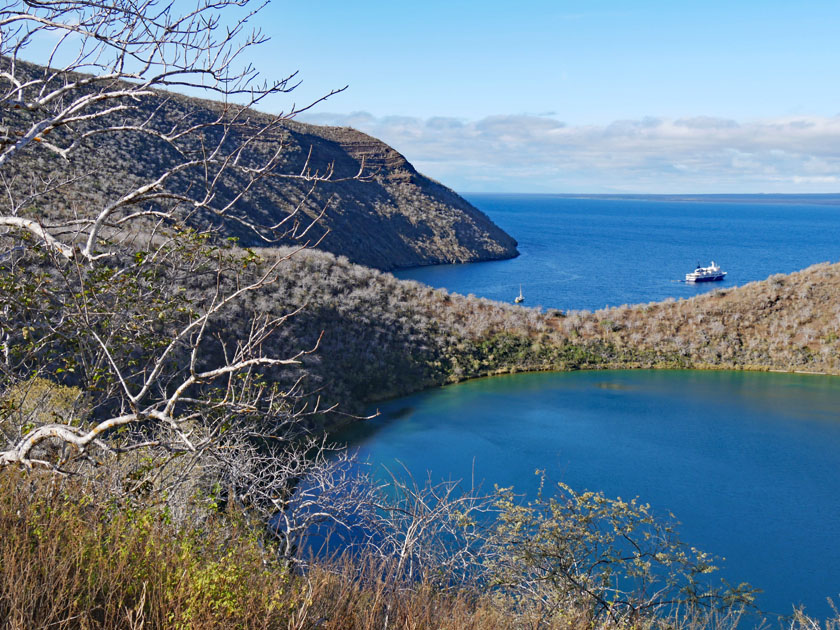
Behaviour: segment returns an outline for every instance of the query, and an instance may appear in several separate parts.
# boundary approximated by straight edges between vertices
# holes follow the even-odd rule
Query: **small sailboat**
[[[518,304],[524,301],[524,297],[522,293],[522,286],[520,283],[520,288],[519,295],[515,298],[514,302]]]

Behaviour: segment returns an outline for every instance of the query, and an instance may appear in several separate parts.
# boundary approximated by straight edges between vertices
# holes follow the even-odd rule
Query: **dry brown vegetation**
[[[306,306],[275,339],[280,353],[314,342],[323,331],[319,352],[303,361],[311,382],[330,403],[340,402],[343,411],[359,412],[364,403],[479,376],[521,371],[622,368],[748,369],[840,373],[840,265],[821,264],[788,276],[777,276],[736,288],[719,289],[692,299],[617,307],[590,312],[539,310],[454,294],[390,276],[324,253],[305,251],[293,256],[279,284],[259,297],[255,306],[281,313]],[[268,249],[259,253],[270,258]]]
[[[164,510],[141,504],[123,504],[92,497],[82,483],[8,470],[0,478],[0,568],[0,630],[100,628],[104,630],[169,628],[198,630],[216,628],[309,630],[435,629],[464,630],[528,629],[555,630],[689,630],[750,628],[756,618],[742,619],[738,612],[680,614],[617,620],[608,616],[594,617],[586,606],[540,602],[538,598],[515,596],[467,582],[454,589],[441,587],[439,581],[403,579],[396,573],[394,561],[362,557],[315,563],[305,574],[291,570],[274,556],[270,547],[233,513],[218,513],[214,518],[177,526]],[[795,630],[837,630],[837,619],[821,623],[799,613],[783,624],[766,621],[762,627]]]
[[[0,168],[5,192],[0,239],[0,559],[0,628],[684,628],[734,625],[738,617],[674,619],[676,605],[734,613],[752,600],[749,584],[716,589],[704,581],[712,571],[709,556],[688,546],[643,506],[561,486],[527,501],[504,488],[487,497],[460,491],[457,483],[393,479],[387,488],[372,483],[347,455],[335,457],[311,423],[317,409],[338,409],[320,420],[331,426],[372,400],[472,377],[509,371],[619,367],[716,367],[836,370],[837,309],[832,300],[837,269],[828,266],[695,300],[563,315],[455,295],[388,276],[327,253],[240,249],[236,244],[316,243],[380,268],[515,255],[515,242],[451,191],[422,177],[393,149],[349,129],[320,130],[251,110],[267,96],[292,90],[291,77],[259,86],[249,66],[231,75],[230,64],[241,51],[264,40],[260,33],[223,28],[216,12],[236,11],[245,2],[219,0],[179,17],[177,3],[12,3],[1,10],[0,68],[7,86],[0,136]],[[17,58],[41,30],[65,32],[58,46],[84,44],[70,65],[53,70]],[[224,98],[224,104],[189,99],[164,90],[192,85]],[[320,533],[346,555],[335,561],[308,553]],[[146,69],[127,75],[125,59]],[[792,628],[816,626],[801,616]]]
[[[652,367],[658,359],[663,363],[696,368],[747,369],[822,372],[835,374],[840,372],[840,346],[837,341],[840,328],[840,265],[823,263],[789,275],[774,275],[766,280],[731,289],[720,289],[691,299],[600,310],[593,313],[573,313],[556,324],[565,338],[585,341],[600,340],[615,347],[653,358]]]
[[[269,628],[341,630],[383,628],[405,629],[426,628],[472,629],[539,628],[565,630],[631,627],[606,617],[595,619],[585,607],[546,605],[535,599],[511,597],[470,584],[447,590],[432,581],[407,581],[398,575],[393,562],[365,558],[316,564],[304,575],[281,564],[252,529],[242,524],[234,514],[221,514],[197,524],[175,526],[165,511],[146,506],[111,503],[91,497],[80,483],[59,483],[56,478],[8,471],[0,477],[0,522],[3,526],[0,549],[0,630],[20,630],[34,628],[190,628]],[[709,628],[710,619],[637,619],[634,628]],[[735,627],[738,617],[717,618],[714,627]]]

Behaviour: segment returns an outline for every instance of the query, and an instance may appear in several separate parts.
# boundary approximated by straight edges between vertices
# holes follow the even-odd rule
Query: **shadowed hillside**
[[[453,191],[417,172],[403,156],[381,141],[349,128],[320,127],[288,120],[251,142],[242,158],[256,164],[280,150],[279,176],[266,177],[235,203],[226,221],[200,210],[190,220],[197,229],[219,224],[223,237],[235,237],[245,246],[293,243],[291,231],[300,234],[314,219],[321,217],[306,234],[305,241],[364,265],[383,269],[516,257],[516,241],[495,225],[489,218]],[[109,124],[144,126],[149,132],[97,134],[85,140],[66,160],[54,153],[32,150],[22,156],[18,164],[25,164],[8,183],[19,200],[38,191],[17,214],[56,219],[84,215],[107,199],[115,199],[157,177],[183,157],[159,137],[177,124],[208,125],[223,111],[224,104],[158,91],[109,119]],[[237,113],[239,122],[229,129],[224,145],[234,146],[255,129],[267,124],[273,117],[256,111]],[[171,178],[167,186],[175,194],[194,199],[205,173],[194,168]],[[215,189],[215,204],[222,206],[247,186],[241,174],[230,170]],[[25,128],[27,112],[3,111],[0,128]],[[54,132],[66,140],[85,134],[84,124]],[[284,224],[280,233],[261,229],[279,223],[298,208],[294,223]],[[47,69],[19,62],[33,77],[42,75]],[[203,142],[219,142],[218,131],[208,126]],[[197,140],[184,140],[183,150],[202,152]],[[315,182],[297,176],[316,175],[331,180]],[[14,208],[0,210],[4,214],[15,214]],[[0,70],[9,62],[0,58]]]

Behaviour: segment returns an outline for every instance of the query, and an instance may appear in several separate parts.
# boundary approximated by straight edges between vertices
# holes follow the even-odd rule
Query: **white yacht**
[[[701,267],[699,264],[693,272],[686,274],[685,281],[690,283],[708,281],[716,281],[723,280],[727,273],[721,269],[713,260],[708,267]]]
[[[524,301],[524,297],[522,293],[522,285],[520,285],[520,290],[519,295],[515,298],[514,302],[518,304],[518,303],[522,303]]]

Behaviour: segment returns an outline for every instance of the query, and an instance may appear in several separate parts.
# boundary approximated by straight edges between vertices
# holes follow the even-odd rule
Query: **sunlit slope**
[[[788,276],[778,276],[738,288],[721,290],[691,299],[575,313],[547,312],[450,293],[372,270],[324,253],[309,251],[293,255],[282,281],[260,299],[278,314],[306,305],[280,332],[273,342],[281,353],[314,345],[321,336],[318,351],[304,359],[304,368],[325,402],[339,402],[345,411],[360,409],[362,403],[474,377],[518,371],[614,368],[687,368],[796,370],[840,373],[838,334],[840,321],[840,265],[821,264]]]
[[[766,280],[731,289],[720,289],[691,299],[603,310],[590,314],[571,315],[559,326],[569,338],[602,339],[618,347],[661,357],[665,360],[695,366],[818,371],[837,373],[840,369],[838,334],[840,330],[840,265],[823,263],[789,275],[774,275]]]

